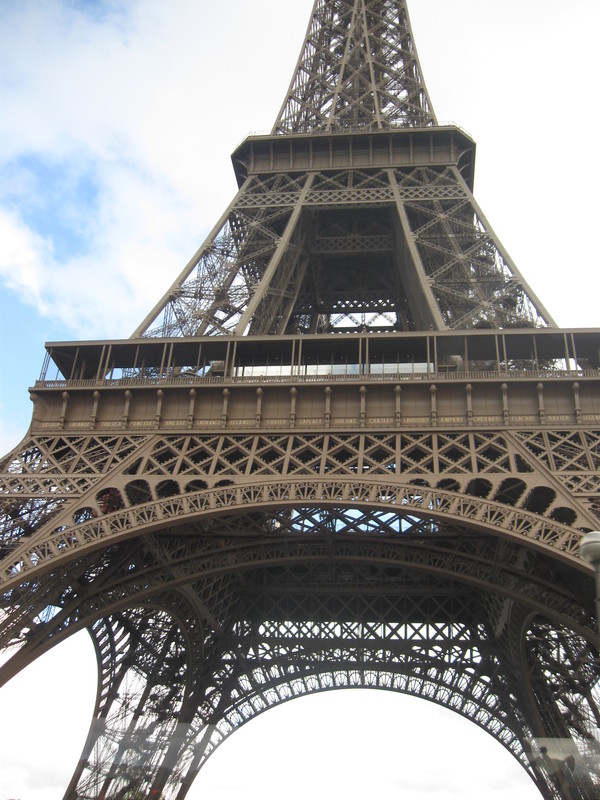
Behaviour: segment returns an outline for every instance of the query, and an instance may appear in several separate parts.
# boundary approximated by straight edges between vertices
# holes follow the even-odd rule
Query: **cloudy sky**
[[[228,155],[247,133],[270,129],[288,85],[303,38],[313,0],[222,0],[0,0],[0,451],[11,449],[25,433],[31,412],[26,390],[38,376],[45,341],[128,336],[159,298],[211,228],[236,189]],[[595,140],[598,122],[596,34],[600,24],[600,4],[593,0],[511,0],[495,3],[472,0],[412,0],[409,8],[425,77],[439,121],[455,121],[478,141],[475,194],[489,220],[524,275],[561,326],[598,326],[597,200],[592,194],[600,179]],[[474,728],[453,732],[438,711],[434,722],[419,728],[430,706],[385,695],[339,694],[294,702],[253,722],[224,745],[208,765],[192,798],[218,784],[217,797],[234,796],[241,760],[249,757],[257,797],[295,796],[329,797],[326,773],[340,775],[331,767],[335,743],[345,743],[340,768],[351,776],[348,799],[375,785],[409,798],[446,798],[466,768],[478,776],[473,796],[506,797],[507,787],[483,784],[505,770],[505,751]],[[42,733],[35,769],[23,754],[10,706],[0,707],[0,720],[12,719],[0,729],[1,759],[13,742],[22,753],[12,757],[22,783],[0,762],[0,799],[47,800],[60,797],[83,735],[66,713],[92,707],[91,646],[75,642],[69,652],[49,654],[59,662],[56,675],[49,662],[0,693],[0,703],[17,703],[30,728]],[[282,777],[276,767],[284,757],[273,753],[280,744],[292,759]],[[528,800],[535,796],[528,785],[511,789],[513,800]],[[458,740],[462,750],[442,767],[442,755]],[[55,710],[40,711],[42,694],[57,698]],[[88,675],[80,698],[75,688],[81,675]],[[408,752],[410,742],[418,743],[419,759]],[[480,753],[491,743],[491,763]],[[457,797],[471,796],[457,783]],[[59,720],[72,734],[58,732]],[[444,739],[432,739],[432,726]]]

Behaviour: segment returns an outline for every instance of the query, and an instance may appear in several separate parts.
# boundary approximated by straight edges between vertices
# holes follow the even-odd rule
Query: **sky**
[[[282,102],[303,40],[313,0],[222,0],[0,0],[0,451],[9,451],[25,435],[32,409],[26,393],[40,371],[44,341],[128,337],[199,246],[236,191],[229,155],[248,133],[269,131]],[[474,193],[486,216],[529,283],[561,327],[598,327],[597,211],[593,191],[600,179],[595,139],[600,116],[596,83],[600,3],[590,0],[506,0],[496,3],[473,0],[410,0],[409,9],[424,75],[439,122],[456,122],[478,142]],[[343,772],[350,781],[345,798],[375,787],[418,800],[468,796],[465,771],[476,780],[472,796],[506,797],[509,770],[516,770],[511,800],[533,800],[537,795],[519,765],[495,742],[471,725],[424,702],[378,693],[337,693],[290,702],[248,724],[227,742],[209,762],[189,797],[236,795],[235,781],[252,775],[248,797],[280,797],[283,784],[288,798],[341,796],[328,784]],[[0,734],[0,800],[51,800],[60,798],[78,754],[92,708],[95,685],[92,646],[80,635],[44,657],[0,692]],[[26,726],[27,754],[17,733],[14,707]],[[460,748],[443,767],[441,758],[457,742]],[[47,694],[56,700],[54,709],[41,709]],[[409,754],[409,744],[418,744],[419,756]],[[491,745],[490,762],[482,752]]]

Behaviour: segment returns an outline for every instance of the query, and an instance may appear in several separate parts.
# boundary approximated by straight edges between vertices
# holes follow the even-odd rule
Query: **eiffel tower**
[[[48,344],[42,375],[33,388],[34,417],[25,440],[0,463],[1,595],[0,644],[14,653],[0,671],[3,683],[48,649],[84,627],[92,634],[100,672],[94,719],[65,798],[185,797],[198,771],[220,743],[253,716],[291,698],[338,687],[377,687],[425,698],[462,714],[492,735],[523,765],[546,800],[588,800],[600,794],[600,675],[592,574],[577,554],[582,533],[599,527],[600,409],[598,403],[600,331],[559,329],[510,259],[472,195],[476,144],[462,129],[437,123],[416,53],[405,0],[316,0],[297,67],[270,135],[248,137],[232,155],[239,191],[181,275],[128,340]]]

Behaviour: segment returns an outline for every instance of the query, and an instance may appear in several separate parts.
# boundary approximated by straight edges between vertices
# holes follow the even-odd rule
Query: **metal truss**
[[[134,335],[151,336],[194,336],[230,333],[269,334],[408,330],[530,327],[552,323],[551,317],[528,287],[482,215],[463,177],[456,168],[432,166],[398,170],[343,170],[304,175],[261,175],[248,178],[224,218],[180,277]]]
[[[585,640],[568,630],[537,620],[527,630],[527,665],[530,673],[531,689],[545,726],[546,736],[537,740],[538,762],[545,769],[558,796],[590,798],[598,796],[600,784],[600,717],[597,651],[593,650]]]
[[[170,528],[164,520],[157,533],[113,543],[100,558],[91,550],[32,584],[21,574],[20,586],[3,594],[12,611],[2,624],[2,640],[22,647],[3,670],[8,676],[56,641],[87,625],[93,629],[101,671],[97,710],[84,753],[67,797],[114,797],[130,788],[161,791],[163,797],[183,797],[199,767],[222,740],[256,713],[299,694],[343,686],[377,686],[429,698],[468,716],[494,735],[522,761],[548,797],[586,797],[555,793],[554,773],[545,768],[541,740],[556,739],[562,716],[543,726],[524,711],[525,701],[514,702],[522,691],[522,679],[507,650],[509,640],[522,637],[510,620],[514,607],[555,619],[554,628],[581,631],[570,639],[581,643],[591,636],[589,615],[565,570],[543,556],[464,526],[464,504],[453,512],[457,522],[432,523],[430,501],[425,508],[398,511],[319,505],[265,514],[251,501],[241,515],[192,517],[188,528],[179,503]],[[588,765],[595,732],[589,712],[578,720],[580,762]],[[555,693],[562,703],[577,689],[571,685]],[[588,647],[593,689],[596,663]],[[106,520],[115,520],[119,512],[107,510]],[[561,680],[568,683],[568,670],[561,668]],[[590,767],[587,782],[598,780]],[[223,505],[231,509],[231,493]],[[78,534],[74,527],[65,542]]]
[[[35,383],[33,424],[22,444],[0,462],[0,647],[12,653],[0,670],[0,684],[75,631],[88,628],[95,644],[99,673],[97,701],[87,741],[65,797],[69,800],[183,799],[202,765],[224,739],[257,714],[300,695],[343,687],[374,687],[419,696],[458,712],[495,737],[524,767],[546,800],[587,800],[600,795],[600,667],[591,571],[578,557],[579,539],[600,524],[599,331],[560,331],[509,258],[472,195],[475,143],[455,126],[438,126],[425,88],[404,0],[316,0],[298,65],[271,136],[250,136],[232,155],[239,191],[199,250],[129,341],[48,345],[60,377]]]
[[[328,486],[332,487],[332,499],[359,500],[363,486],[365,501],[409,505],[418,510],[426,507],[460,517],[470,505],[481,520],[496,520],[505,531],[510,525],[548,541],[572,542],[566,548],[575,551],[578,530],[597,524],[595,500],[600,483],[600,432],[589,430],[537,431],[346,432],[226,433],[149,436],[57,435],[32,437],[5,462],[1,478],[2,546],[5,558],[22,558],[21,547],[41,549],[29,565],[58,556],[72,547],[70,530],[79,523],[102,530],[102,518],[115,513],[125,520],[136,507],[155,509],[138,515],[132,523],[121,523],[122,529],[142,525],[144,513],[150,523],[157,513],[161,518],[184,513],[184,502],[191,514],[250,501],[255,502],[293,502],[294,497],[325,500]],[[45,541],[65,541],[59,547],[45,551]],[[16,567],[9,566],[3,574],[9,579]],[[564,526],[570,532],[566,538],[557,533]],[[198,491],[211,500],[195,501]],[[28,568],[28,563],[15,561],[20,570]]]
[[[431,520],[386,512],[309,508],[269,515],[252,512],[164,530],[159,534],[113,546],[103,561],[94,556],[73,563],[61,574],[47,574],[46,583],[64,587],[54,614],[39,615],[35,629],[31,625],[12,669],[33,657],[40,647],[88,624],[92,628],[101,668],[96,712],[84,753],[66,797],[115,797],[132,788],[149,793],[156,789],[164,797],[184,797],[198,769],[224,739],[255,714],[301,694],[342,687],[373,687],[405,692],[440,703],[470,718],[501,741],[528,769],[545,797],[590,797],[584,793],[560,794],[542,748],[570,738],[563,725],[565,703],[576,708],[578,770],[587,765],[586,786],[599,786],[595,763],[591,758],[597,735],[597,663],[585,637],[591,634],[578,595],[548,558],[456,525],[432,525]],[[531,709],[531,699],[551,686],[559,706],[544,706],[542,722]],[[565,646],[578,666],[575,684],[560,649]],[[538,653],[539,629],[559,630]],[[516,656],[527,630],[527,664]],[[35,593],[26,593],[30,601],[41,602]],[[582,633],[561,635],[575,626]],[[530,690],[528,674],[536,674]]]
[[[273,129],[273,133],[282,134],[352,129],[359,127],[378,129],[389,126],[425,126],[435,124],[435,118],[422,75],[410,25],[406,3],[402,0],[316,0],[303,47],[286,97]]]

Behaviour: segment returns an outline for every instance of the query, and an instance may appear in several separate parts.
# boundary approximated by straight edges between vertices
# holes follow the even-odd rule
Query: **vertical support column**
[[[91,425],[92,429],[95,429],[97,420],[100,398],[101,400],[101,395],[99,391],[95,390],[93,394],[93,404],[91,418]]]
[[[160,424],[162,412],[162,408],[164,397],[164,391],[161,389],[157,389],[157,398],[155,414],[155,421],[158,427]]]
[[[402,389],[400,385],[396,385],[394,389],[395,397],[395,422],[396,426],[401,427],[401,397]]]
[[[203,669],[204,632],[199,603],[189,601],[184,593],[172,592],[154,599],[158,607],[129,609],[99,621],[91,628],[100,672],[100,690],[91,726],[82,756],[65,795],[65,800],[84,798],[126,798],[131,790],[143,797],[163,796],[161,790],[169,783],[173,788],[180,784],[178,767],[186,749],[195,738],[194,716],[198,706],[198,698],[193,696]],[[180,626],[179,619],[185,619],[185,632]]]
[[[130,390],[126,390],[124,394],[125,398],[124,409],[123,413],[122,420],[124,427],[127,427],[129,422],[130,409],[132,397],[132,393]]]
[[[295,386],[290,389],[290,414],[289,421],[290,427],[295,427],[296,419],[296,403],[297,399],[298,391]]]
[[[430,387],[430,415],[431,423],[433,426],[437,425],[437,387],[434,383]]]
[[[70,396],[68,392],[64,391],[62,394],[62,405],[60,419],[60,427],[64,428],[66,417],[68,405],[69,404]]]
[[[195,405],[197,394],[196,390],[193,387],[189,392],[188,422],[189,427],[193,427]]]
[[[330,426],[331,418],[331,400],[332,390],[330,386],[326,386],[324,392],[325,390],[325,426],[328,427]]]
[[[466,398],[467,422],[469,425],[473,425],[473,419],[472,396],[472,384],[467,384],[465,388]]]
[[[250,299],[235,329],[236,335],[240,336],[244,334],[260,304],[267,294],[282,258],[289,246],[292,236],[300,218],[302,208],[314,180],[314,176],[311,172],[306,178],[304,185],[283,233],[256,290]]]
[[[228,406],[230,394],[230,390],[228,388],[224,388],[222,393],[223,399],[221,415],[221,427],[225,427],[227,423],[228,410]]]
[[[580,400],[580,384],[577,382],[575,382],[572,387],[573,391],[573,396],[575,416],[577,424],[581,424],[582,420],[582,414]]]
[[[404,264],[405,270],[404,280],[410,295],[409,299],[413,310],[424,307],[426,310],[421,319],[415,320],[421,329],[426,329],[429,325],[438,330],[443,330],[447,328],[434,295],[414,237],[394,170],[388,169],[387,173],[394,197],[403,240],[396,243],[407,253],[408,268]]]
[[[502,405],[503,421],[505,425],[508,425],[510,420],[509,414],[508,395],[508,387],[506,383],[501,384],[502,400]]]
[[[367,391],[366,386],[362,385],[359,390],[360,398],[360,427],[365,427],[366,423],[366,399]]]
[[[260,427],[261,423],[262,415],[262,401],[264,393],[263,389],[260,386],[256,391],[256,400],[255,423],[256,427]]]
[[[545,424],[545,419],[544,392],[544,388],[543,383],[539,382],[536,387],[538,396],[538,411],[539,419],[541,424]]]

